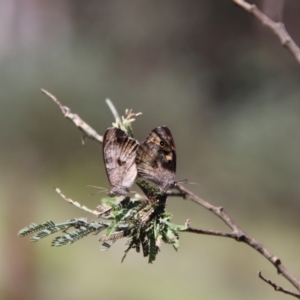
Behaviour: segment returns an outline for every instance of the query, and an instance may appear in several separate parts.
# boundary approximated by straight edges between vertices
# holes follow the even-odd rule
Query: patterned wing
[[[164,191],[166,191],[174,186],[175,182],[176,162],[176,157],[175,144],[170,130],[165,126],[161,126],[152,130],[146,140],[142,143],[140,145],[137,151],[136,157],[136,161],[138,176],[153,182],[157,185]]]
[[[109,196],[126,195],[129,191],[137,175],[137,171],[135,162],[136,156],[136,152],[139,145],[138,141],[134,139],[129,136],[122,130],[117,128],[112,127],[107,129],[104,135],[103,140],[103,154],[104,162],[108,179],[111,185],[111,188],[109,192]]]

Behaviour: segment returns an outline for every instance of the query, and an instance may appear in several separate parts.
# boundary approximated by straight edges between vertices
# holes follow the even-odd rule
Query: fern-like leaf
[[[149,240],[144,237],[142,241],[141,239],[141,243],[144,257],[148,257],[148,256],[150,252]]]
[[[115,241],[124,237],[125,231],[119,231],[115,232],[107,236],[108,235],[104,235],[100,237],[99,241],[111,241],[115,242]]]
[[[143,190],[147,198],[131,200],[129,197],[123,198],[116,198],[111,201],[106,199],[107,202],[105,206],[98,207],[97,216],[108,220],[106,221],[93,221],[89,222],[83,218],[73,219],[56,224],[52,221],[48,221],[39,225],[33,223],[19,231],[18,236],[26,236],[30,234],[35,234],[31,240],[35,242],[54,233],[61,232],[64,234],[55,238],[52,242],[52,246],[58,247],[71,244],[91,234],[96,235],[105,230],[105,234],[100,237],[99,241],[102,242],[101,250],[104,251],[108,250],[114,242],[124,237],[128,237],[127,247],[122,258],[122,263],[131,249],[135,249],[138,253],[142,250],[144,257],[148,257],[148,262],[153,263],[157,256],[161,241],[172,245],[176,251],[179,246],[179,232],[186,229],[186,226],[182,226],[176,225],[170,222],[172,215],[165,212],[167,195],[163,193],[156,187],[151,185],[147,182],[138,178],[137,183]],[[80,208],[84,207],[76,202]],[[89,210],[95,215],[95,211]]]
[[[23,237],[30,234],[43,230],[50,230],[54,228],[55,227],[55,223],[52,221],[48,221],[42,224],[38,225],[34,223],[30,224],[29,226],[22,229],[18,232],[19,237],[20,236]]]
[[[71,244],[84,237],[91,233],[96,231],[98,232],[107,228],[107,223],[99,223],[99,226],[95,226],[93,223],[94,226],[89,226],[89,224],[85,225],[87,226],[82,226],[74,231],[70,232],[69,232],[63,236],[59,237],[56,237],[52,242],[52,246],[56,246],[57,247],[69,244]]]
[[[153,263],[153,262],[156,258],[157,254],[159,250],[159,248],[156,244],[156,240],[154,239],[154,235],[150,235],[152,236],[149,239],[149,256],[148,261],[149,263]]]
[[[102,243],[101,247],[101,251],[105,251],[109,250],[109,249],[113,243],[112,241],[110,241]]]

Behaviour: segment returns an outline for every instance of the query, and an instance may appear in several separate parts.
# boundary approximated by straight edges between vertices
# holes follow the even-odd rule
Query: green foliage
[[[179,246],[179,236],[178,232],[186,229],[186,227],[173,224],[170,221],[172,215],[165,212],[167,195],[163,194],[159,190],[143,180],[138,180],[137,183],[145,193],[147,198],[140,200],[131,199],[127,197],[116,203],[116,199],[112,199],[109,221],[88,221],[84,218],[72,219],[65,222],[55,224],[52,220],[39,225],[33,223],[19,231],[18,236],[26,236],[30,234],[35,234],[31,239],[32,242],[36,242],[45,237],[61,231],[63,235],[54,238],[51,245],[57,247],[71,244],[91,234],[96,235],[103,232],[99,240],[102,244],[101,251],[107,251],[113,243],[119,239],[126,237],[128,238],[127,246],[122,261],[122,263],[130,249],[135,249],[138,253],[142,250],[144,257],[148,257],[148,262],[151,263],[155,260],[158,253],[161,242],[171,244],[176,251]]]
[[[129,135],[133,137],[132,121],[133,122],[135,121],[135,117],[139,116],[142,114],[141,112],[137,113],[135,113],[131,110],[126,109],[125,112],[125,118],[123,115],[121,118],[117,115],[114,112],[114,107],[111,107],[112,104],[109,104],[109,106],[115,116],[116,121],[112,123],[113,126],[119,128],[123,130]]]
[[[172,215],[165,212],[167,194],[163,193],[158,188],[151,185],[146,181],[138,178],[135,183],[139,186],[146,196],[141,199],[131,199],[127,197],[118,202],[118,197],[112,198],[105,198],[102,205],[97,207],[98,211],[93,211],[64,196],[59,189],[55,189],[65,200],[79,208],[83,209],[100,217],[109,220],[104,222],[88,221],[82,218],[68,220],[68,221],[56,224],[52,221],[48,221],[40,225],[32,224],[25,228],[19,231],[18,236],[24,236],[31,234],[35,234],[31,240],[35,242],[54,233],[61,231],[64,235],[54,238],[51,245],[57,247],[71,244],[92,233],[96,235],[105,230],[107,231],[101,236],[99,240],[102,244],[101,251],[107,251],[115,241],[124,237],[128,237],[127,248],[122,259],[122,263],[130,249],[134,249],[139,253],[142,248],[143,256],[148,258],[148,262],[151,263],[155,260],[159,250],[159,245],[163,242],[172,245],[176,251],[179,246],[179,236],[178,231],[186,230],[186,226],[180,226],[170,223]],[[131,110],[126,110],[125,117],[120,118],[112,103],[107,99],[107,103],[111,109],[116,121],[112,125],[125,130],[130,136],[134,136],[131,124],[140,113],[135,113]]]
[[[66,234],[63,236],[55,238],[52,243],[52,246],[61,246],[72,243],[86,236],[91,233],[95,233],[96,234],[105,229],[110,225],[106,222],[89,222],[83,218],[79,218],[77,219],[72,219],[65,222],[60,223],[56,224],[52,221],[48,221],[42,224],[38,225],[34,223],[30,224],[29,227],[22,228],[18,233],[19,236],[26,236],[30,234],[36,233],[31,239],[32,242],[36,242],[43,238],[48,236],[54,233],[61,231]],[[76,230],[69,232],[67,231],[72,228]]]

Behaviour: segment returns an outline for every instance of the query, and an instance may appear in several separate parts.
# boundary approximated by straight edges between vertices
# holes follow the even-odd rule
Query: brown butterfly
[[[108,179],[111,185],[111,188],[109,192],[109,196],[113,196],[126,195],[129,191],[137,175],[137,170],[135,162],[137,149],[138,149],[139,143],[138,141],[132,138],[119,128],[112,127],[107,129],[104,135],[103,140],[103,154],[104,162]]]
[[[161,189],[165,191],[173,187],[175,183],[176,161],[175,143],[170,130],[165,126],[161,126],[152,130],[149,135],[144,142],[140,144],[137,150],[135,162],[137,167],[138,176],[153,182]]]
[[[146,140],[141,144],[136,140],[132,138],[122,130],[114,127],[108,128],[103,137],[103,154],[106,171],[109,181],[112,186],[108,194],[111,196],[126,195],[135,180],[137,176],[155,183],[161,190],[166,191],[174,186],[175,182],[176,161],[175,144],[170,130],[165,126],[161,126],[152,130]]]

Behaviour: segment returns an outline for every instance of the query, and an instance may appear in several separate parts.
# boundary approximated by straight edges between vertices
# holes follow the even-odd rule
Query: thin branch
[[[82,131],[84,135],[83,136],[82,141],[84,144],[84,139],[87,137],[95,140],[101,143],[102,143],[103,139],[103,137],[99,135],[98,134],[95,130],[81,119],[77,114],[73,114],[70,109],[66,106],[64,106],[60,103],[56,97],[46,90],[45,89],[41,89],[42,92],[53,100],[59,107],[65,118],[69,119],[72,122]]]
[[[236,240],[236,234],[228,232],[226,232],[211,230],[199,229],[197,228],[189,227],[183,232],[187,232],[200,234],[216,236],[224,237],[235,238]]]
[[[180,193],[184,195],[184,197],[188,198],[212,212],[228,225],[236,234],[240,234],[240,237],[236,236],[238,240],[243,236],[244,236],[244,232],[233,221],[225,212],[223,208],[224,207],[217,207],[204,200],[187,189],[182,185],[177,183],[175,187]]]
[[[185,222],[186,230],[183,231],[186,232],[187,232],[199,234],[210,235],[224,237],[235,238],[236,240],[236,236],[234,233],[228,232],[219,231],[213,230],[209,230],[194,228],[190,226],[191,222],[191,220],[189,219]]]
[[[285,289],[280,286],[277,285],[270,280],[264,277],[263,276],[261,272],[261,270],[258,274],[258,277],[268,284],[271,285],[274,289],[276,291],[282,292],[282,293],[290,295],[295,297],[299,299],[300,299],[300,295],[298,294]]]
[[[202,206],[210,211],[222,220],[233,232],[223,232],[219,231],[198,229],[190,227],[190,223],[188,220],[185,226],[189,227],[184,231],[186,232],[226,237],[235,239],[237,241],[243,242],[251,247],[257,251],[264,256],[267,260],[271,262],[277,270],[277,272],[287,279],[299,292],[300,290],[300,280],[292,274],[292,272],[283,265],[280,259],[271,253],[268,249],[245,233],[225,211],[222,207],[215,206],[199,197],[181,185],[182,184],[176,183],[175,188],[184,198],[188,198],[198,204]],[[64,114],[68,118],[78,127],[83,131],[86,136],[91,138],[101,143],[102,139],[97,138],[99,136],[94,129],[93,129],[76,115],[80,119],[81,123],[80,127],[70,118]],[[56,102],[56,98],[48,92],[42,90],[43,92]],[[73,201],[71,202],[69,198],[63,196],[64,199],[73,204],[77,206]],[[89,132],[84,132],[85,128],[89,128]],[[58,106],[66,108],[59,103]],[[62,196],[61,192],[59,191],[60,195]],[[294,294],[300,296],[300,294]],[[89,211],[87,210],[83,208],[84,210]]]
[[[101,215],[101,212],[87,208],[86,206],[82,205],[79,203],[67,197],[63,194],[59,188],[55,188],[55,191],[65,200],[69,203],[81,209],[98,217]]]
[[[119,115],[117,110],[114,105],[110,99],[106,99],[106,103],[111,111],[114,118],[118,124],[122,125],[121,119]],[[123,128],[122,128],[123,130],[125,129]]]
[[[300,280],[292,274],[292,272],[284,266],[279,258],[271,253],[268,249],[244,232],[225,211],[222,207],[216,207],[202,199],[196,195],[179,184],[175,187],[186,196],[185,197],[204,207],[213,213],[223,221],[226,225],[232,229],[232,233],[225,233],[214,231],[208,231],[194,228],[185,230],[188,232],[191,232],[205,234],[214,235],[232,238],[238,241],[243,242],[251,247],[257,251],[273,264],[279,274],[286,278],[299,292],[300,290]],[[189,226],[189,222],[187,225]]]
[[[300,50],[296,43],[293,40],[289,34],[286,30],[284,24],[280,22],[275,22],[266,15],[253,4],[249,4],[249,3],[243,0],[232,0],[234,3],[253,15],[254,16],[264,25],[273,31],[273,32],[279,39],[282,45],[287,48],[288,51],[292,54],[299,64],[300,64]]]

